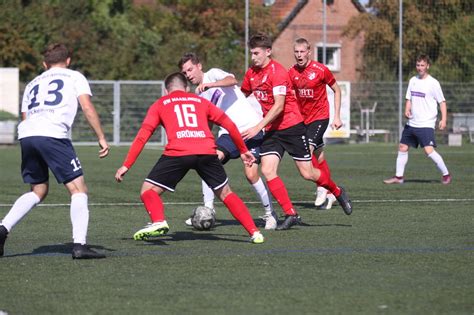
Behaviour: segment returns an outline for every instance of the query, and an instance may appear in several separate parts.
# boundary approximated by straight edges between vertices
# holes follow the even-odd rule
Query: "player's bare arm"
[[[444,101],[440,103],[441,120],[439,122],[439,128],[440,130],[444,130],[446,128],[447,122],[447,108],[446,101]]]
[[[199,84],[197,88],[196,89],[196,93],[198,94],[210,88],[221,87],[225,87],[237,85],[238,83],[234,76],[228,75],[230,76],[227,76],[223,79],[213,82],[203,83]]]
[[[411,102],[410,100],[406,100],[405,109],[405,116],[406,118],[410,118],[412,117],[411,110]]]
[[[250,139],[254,137],[266,126],[274,120],[281,114],[284,109],[285,101],[285,95],[274,95],[274,104],[262,120],[257,125],[242,132],[241,134],[244,140]]]
[[[99,117],[92,102],[91,103],[90,95],[84,94],[78,97],[81,107],[86,119],[94,131],[98,139],[99,144],[100,148],[99,153],[99,157],[103,158],[107,156],[110,148],[105,138],[105,135],[103,131],[101,126]]]
[[[117,182],[122,182],[123,180],[123,176],[127,173],[129,169],[125,166],[122,166],[116,171],[115,178]]]
[[[330,85],[331,88],[334,92],[334,113],[335,113],[333,121],[331,125],[332,128],[337,130],[338,129],[342,127],[342,122],[340,118],[341,100],[341,90],[336,81],[331,87]]]

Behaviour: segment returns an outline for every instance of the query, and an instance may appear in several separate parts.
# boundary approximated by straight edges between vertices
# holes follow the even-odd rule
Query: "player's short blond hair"
[[[307,50],[310,50],[311,48],[311,46],[307,39],[301,37],[297,39],[296,39],[294,43],[294,45],[306,45]]]

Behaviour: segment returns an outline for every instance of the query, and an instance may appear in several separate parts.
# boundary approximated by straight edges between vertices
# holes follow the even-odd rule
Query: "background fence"
[[[163,81],[90,81],[93,94],[93,101],[101,118],[105,132],[109,141],[116,145],[130,144],[139,129],[149,107],[155,100],[163,95],[164,87]],[[383,141],[396,143],[399,139],[399,118],[398,105],[399,89],[398,82],[363,82],[351,84],[351,122],[352,134],[349,142]],[[464,113],[474,113],[474,83],[462,83],[440,82],[448,105],[448,127],[446,131],[437,131],[437,140],[440,144],[447,143],[448,133],[453,131],[453,114]],[[80,144],[96,143],[95,135],[90,129],[82,114],[79,114],[73,129],[73,142]],[[165,135],[160,127],[155,133],[150,141],[151,144],[161,145],[165,143]],[[366,117],[361,118],[361,109],[372,109],[376,101],[377,105],[374,112],[369,114],[369,130],[367,130]],[[459,128],[454,131],[468,132],[467,128],[460,130]],[[407,83],[403,85],[405,95]]]
[[[119,145],[130,144],[138,131],[150,105],[163,95],[164,87],[164,81],[90,81],[93,96],[92,100],[100,116],[104,131],[108,140],[115,145]],[[78,114],[72,133],[72,138],[75,143],[84,144],[96,143],[96,137],[82,114]],[[150,140],[150,144],[164,145],[166,136],[163,132],[162,128],[158,128]]]

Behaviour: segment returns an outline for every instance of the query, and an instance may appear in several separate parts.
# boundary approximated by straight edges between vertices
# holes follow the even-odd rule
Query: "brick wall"
[[[333,71],[337,80],[357,82],[358,76],[356,69],[360,63],[361,57],[360,53],[363,43],[363,38],[359,37],[352,41],[341,35],[344,27],[352,16],[360,14],[360,12],[351,0],[334,0],[332,5],[328,5],[326,11],[326,36],[328,44],[341,44],[341,64],[340,71]],[[288,68],[294,64],[293,49],[293,41],[299,37],[304,37],[313,45],[318,42],[323,42],[323,0],[309,0],[306,5],[284,30],[274,42],[273,47],[273,52],[274,58]],[[316,59],[314,55],[315,51],[313,49],[313,58]]]

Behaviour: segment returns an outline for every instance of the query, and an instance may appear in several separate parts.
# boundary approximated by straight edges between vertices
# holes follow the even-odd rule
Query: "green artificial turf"
[[[139,197],[141,183],[162,151],[147,147],[120,185],[114,181],[115,170],[120,166],[128,148],[113,147],[110,156],[102,161],[97,158],[97,148],[77,147],[89,189],[90,217],[88,241],[91,246],[109,257],[103,260],[75,261],[71,260],[71,228],[69,216],[69,197],[64,187],[51,178],[50,194],[43,204],[35,208],[10,234],[5,247],[5,256],[0,259],[0,309],[11,314],[350,314],[474,314],[474,196],[474,145],[453,148],[444,146],[438,148],[453,176],[452,184],[445,186],[440,183],[441,177],[434,165],[419,149],[411,151],[404,185],[383,185],[382,180],[394,174],[397,145],[370,144],[366,145],[328,145],[326,155],[335,182],[344,186],[353,201],[354,213],[347,217],[336,203],[332,210],[317,210],[314,206],[314,185],[301,179],[289,155],[284,157],[279,173],[305,223],[288,231],[263,231],[267,241],[260,245],[250,245],[248,236],[220,202],[216,203],[218,220],[216,228],[211,231],[200,232],[184,225],[184,221],[201,201],[201,185],[196,173],[192,172],[179,184],[176,192],[162,195],[170,231],[168,235],[147,242],[131,240],[133,233],[149,221]],[[16,198],[28,189],[20,177],[20,152],[17,146],[0,148],[0,218],[5,215]],[[246,183],[239,160],[226,164],[231,187],[247,203],[256,223],[263,211],[252,188]],[[281,209],[274,203],[277,212],[281,215]]]

